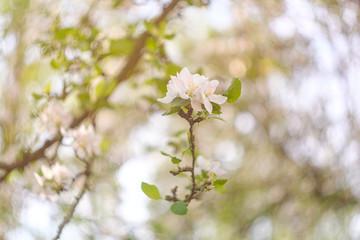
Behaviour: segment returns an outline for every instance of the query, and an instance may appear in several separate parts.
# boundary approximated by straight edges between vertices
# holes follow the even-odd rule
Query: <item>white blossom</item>
[[[170,76],[171,78],[167,86],[167,95],[163,98],[159,98],[158,101],[165,103],[169,103],[175,99],[173,98],[179,97],[183,99],[190,99],[192,108],[196,111],[201,111],[202,107],[201,104],[204,104],[206,110],[210,113],[212,112],[212,106],[210,102],[213,102],[218,104],[222,104],[228,99],[225,97],[220,95],[214,94],[214,92],[219,84],[219,80],[214,80],[210,81],[204,76],[197,74],[191,74],[189,70],[185,67],[175,76]]]
[[[70,112],[66,109],[65,108],[63,104],[59,102],[50,102],[44,110],[44,111],[40,113],[41,131],[45,131],[46,130],[51,137],[55,137],[58,132],[60,128],[67,128],[71,125],[73,118]]]
[[[100,148],[100,136],[97,135],[93,126],[91,125],[90,124],[87,128],[86,126],[82,124],[79,128],[76,129],[71,131],[71,134],[74,139],[72,146],[74,149],[76,153],[79,158],[84,159],[98,155],[101,153]]]
[[[201,174],[201,169],[204,170],[214,173],[218,176],[220,176],[226,174],[226,170],[225,172],[221,167],[221,163],[217,161],[210,161],[201,155],[197,157],[196,161],[198,168],[195,168],[195,173],[197,174]]]
[[[61,165],[57,162],[50,167],[43,165],[42,164],[41,169],[42,177],[36,173],[34,173],[34,175],[37,181],[40,186],[43,186],[45,181],[47,180],[51,181],[53,180],[58,184],[60,185],[66,182],[70,176],[70,174],[68,170],[65,166]]]

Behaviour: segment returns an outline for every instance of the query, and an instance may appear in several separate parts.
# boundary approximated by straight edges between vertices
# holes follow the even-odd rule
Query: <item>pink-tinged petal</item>
[[[210,102],[206,97],[204,100],[203,98],[203,102],[205,106],[205,109],[210,113],[212,113],[213,108],[211,103]]]
[[[187,67],[185,67],[179,72],[181,73],[177,74],[183,77],[187,77],[192,75],[191,74]]]
[[[212,102],[219,104],[222,104],[226,102],[227,98],[227,97],[215,94],[212,94],[208,96],[208,99]]]
[[[176,91],[180,92],[181,91],[186,91],[187,87],[186,83],[181,79],[179,78],[175,78],[171,80],[173,85],[173,87]]]
[[[191,104],[192,108],[196,111],[202,111],[201,103],[194,98],[191,99]]]
[[[219,81],[217,80],[211,80],[209,84],[211,91],[214,92],[219,84]]]
[[[164,98],[158,98],[157,101],[167,104],[173,101],[173,99],[177,96],[176,94],[172,94],[168,93]]]
[[[190,80],[191,82],[192,76],[189,70],[187,70],[189,69],[185,67],[180,71],[181,72],[177,74],[177,77],[183,81],[187,84]]]

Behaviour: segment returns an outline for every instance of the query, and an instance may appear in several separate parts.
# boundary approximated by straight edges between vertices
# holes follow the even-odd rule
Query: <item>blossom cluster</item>
[[[66,129],[70,126],[73,119],[72,115],[71,115],[70,111],[67,110],[62,103],[58,102],[50,102],[44,110],[45,111],[41,112],[39,116],[41,125],[41,132],[47,131],[48,137],[52,137],[56,136],[60,129]]]
[[[53,201],[56,201],[58,198],[58,196],[54,190],[60,190],[65,186],[69,185],[72,182],[69,170],[63,165],[61,165],[57,162],[50,167],[42,164],[41,169],[41,177],[38,173],[34,173],[34,176],[38,184],[42,187],[44,187],[44,192],[41,193],[40,196],[43,199],[48,198]]]
[[[226,102],[227,97],[220,95],[214,93],[216,89],[219,84],[218,80],[210,80],[203,75],[195,74],[191,74],[189,70],[185,67],[176,76],[172,76],[167,86],[167,95],[163,98],[159,98],[158,101],[165,103],[170,103],[177,97],[184,99],[190,99],[191,104],[192,108],[196,111],[202,111],[202,104],[204,105],[206,110],[210,113],[212,113],[213,107],[211,102],[218,104],[222,104]]]

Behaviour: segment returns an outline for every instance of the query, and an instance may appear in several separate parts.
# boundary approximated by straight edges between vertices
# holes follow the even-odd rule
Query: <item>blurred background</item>
[[[95,160],[89,191],[83,197],[71,222],[66,226],[61,239],[145,239],[230,239],[360,239],[360,97],[360,43],[359,2],[355,0],[213,0],[209,3],[198,1],[181,1],[166,19],[166,37],[157,36],[146,42],[140,61],[129,77],[118,85],[107,101],[111,107],[99,108],[93,120],[96,124],[96,130],[102,137],[102,156]],[[0,161],[11,163],[25,149],[37,149],[47,137],[41,130],[39,115],[48,99],[59,99],[64,86],[77,92],[61,99],[74,116],[79,115],[99,82],[115,78],[123,67],[137,37],[144,31],[151,31],[143,22],[158,16],[170,1],[88,0],[0,0]],[[166,150],[174,139],[174,133],[187,128],[186,122],[176,116],[161,116],[167,106],[157,104],[156,99],[164,96],[169,75],[173,75],[184,67],[221,82],[217,92],[221,93],[229,86],[233,76],[242,80],[242,96],[233,104],[223,104],[221,117],[227,122],[210,120],[196,126],[197,146],[202,157],[220,163],[228,179],[226,195],[213,192],[203,194],[201,201],[191,202],[187,216],[177,216],[168,211],[170,204],[164,201],[151,201],[140,190],[142,180],[157,185],[162,195],[168,194],[171,188],[180,181],[169,174],[171,163],[159,152]],[[40,198],[41,189],[33,175],[47,160],[41,159],[20,170],[14,170],[0,186],[0,239],[13,240],[51,239],[56,234],[57,228],[77,192],[76,186],[68,191],[61,192],[57,201]],[[82,165],[75,161],[73,149],[63,141],[55,154],[58,161],[67,166],[74,176]],[[81,99],[85,92],[89,98]]]

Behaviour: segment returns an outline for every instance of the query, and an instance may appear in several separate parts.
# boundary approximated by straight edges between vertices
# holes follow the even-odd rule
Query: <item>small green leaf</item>
[[[173,157],[171,155],[166,153],[162,151],[161,150],[161,154],[168,157]]]
[[[224,92],[223,96],[226,96],[228,98],[227,101],[227,102],[232,103],[236,101],[239,97],[241,94],[241,81],[237,78],[233,78],[231,84],[228,89]]]
[[[150,198],[154,200],[157,200],[162,199],[159,192],[158,188],[154,185],[151,185],[144,182],[142,182],[141,187],[142,191]]]
[[[176,107],[177,106],[185,106],[191,103],[190,102],[188,99],[183,99],[179,97],[175,97],[177,98],[173,98],[175,99],[171,102],[172,106]]]
[[[126,55],[131,53],[133,49],[134,45],[133,41],[130,39],[124,38],[120,38],[122,39],[114,39],[110,40],[110,54],[113,55]]]
[[[60,68],[60,64],[54,59],[52,59],[50,63],[53,68],[55,69],[59,69]]]
[[[215,181],[214,184],[215,188],[217,186],[222,186],[229,180],[223,179],[219,179]]]
[[[177,113],[180,109],[180,107],[178,106],[174,106],[176,107],[172,107],[169,111],[167,111],[162,114],[163,116],[167,115],[171,115]]]
[[[48,83],[47,83],[44,90],[46,94],[50,94],[51,88],[51,82],[50,82]]]
[[[168,34],[163,37],[168,40],[171,40],[177,35],[173,34]]]
[[[166,153],[161,151],[161,154],[165,156],[170,157],[173,164],[177,164],[181,162],[182,160],[178,158]]]
[[[225,194],[226,192],[226,188],[225,190],[224,184],[228,181],[224,179],[219,179],[213,182],[215,183],[213,184],[215,188],[215,191],[221,194]]]
[[[171,160],[173,164],[177,164],[181,162],[182,160],[178,158],[174,157],[172,157]]]
[[[103,80],[96,86],[95,93],[96,98],[98,99],[102,97],[106,97],[110,95],[113,91],[117,85],[117,82],[114,80]]]
[[[154,39],[154,38],[149,37],[148,39],[147,37],[146,44],[146,48],[147,46],[148,50],[153,51],[157,50],[158,46],[157,48],[157,44],[155,40]]]
[[[32,97],[36,100],[38,100],[44,97],[43,95],[35,93],[32,93]]]
[[[202,175],[203,178],[208,179],[209,177],[209,173],[208,175],[209,172],[205,170],[202,169],[201,171]]]
[[[211,102],[212,106],[213,106],[213,110],[212,113],[215,114],[221,114],[222,113],[221,110],[221,106],[220,105],[213,102]]]
[[[174,214],[179,215],[185,215],[187,213],[188,209],[186,203],[181,201],[176,201],[178,202],[173,203],[170,208],[170,209]]]
[[[78,35],[78,30],[74,28],[66,28],[62,29],[59,29],[54,32],[54,36],[56,40],[63,40],[68,36],[72,35],[74,36]]]

